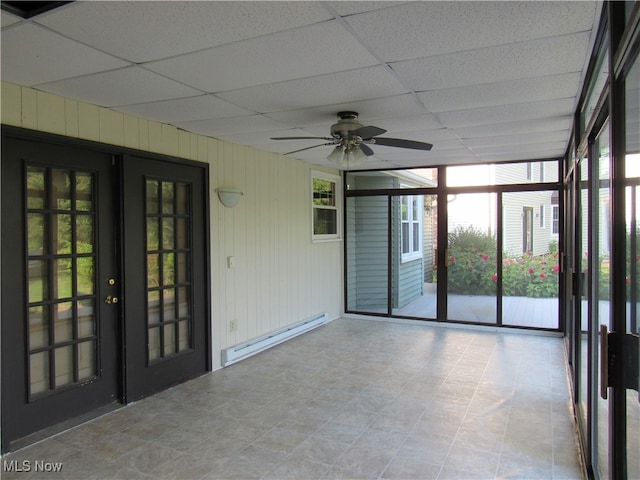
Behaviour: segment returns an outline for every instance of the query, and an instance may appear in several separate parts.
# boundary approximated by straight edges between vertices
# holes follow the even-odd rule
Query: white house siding
[[[172,126],[139,118],[21,86],[2,82],[2,124],[25,128],[208,163],[210,167],[212,354],[214,370],[221,367],[221,350],[287,326],[324,311],[330,319],[338,317],[342,310],[342,241],[311,243],[311,170],[319,167],[286,157],[182,131]],[[235,209],[226,209],[218,200],[214,190],[220,186],[235,187],[243,190],[244,195]],[[231,332],[229,326],[231,320],[238,320],[238,331]],[[234,256],[236,266],[227,269],[228,256]]]
[[[503,193],[503,239],[504,251],[514,256],[520,256],[523,252],[523,213],[525,207],[531,207],[533,211],[533,255],[548,253],[550,242],[558,238],[552,234],[551,190],[540,192]],[[541,205],[545,212],[544,223],[541,227],[540,218],[540,209]]]

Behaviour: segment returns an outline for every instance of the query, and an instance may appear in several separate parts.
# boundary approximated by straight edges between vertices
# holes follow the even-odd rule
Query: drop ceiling
[[[434,143],[431,152],[371,145],[375,153],[362,168],[388,168],[562,157],[568,145],[572,120],[593,44],[602,3],[587,1],[446,1],[426,2],[346,1],[330,2],[198,1],[72,2],[26,20],[2,10],[2,80],[172,125],[188,131],[281,154],[325,142],[321,141],[273,141],[271,136],[327,136],[338,111],[358,111],[360,123],[387,129],[385,136]],[[332,166],[326,158],[333,148],[324,146],[292,154],[303,161]]]

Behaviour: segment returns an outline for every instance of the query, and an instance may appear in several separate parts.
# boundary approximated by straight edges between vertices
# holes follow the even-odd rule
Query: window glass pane
[[[336,187],[335,183],[325,179],[313,178],[313,202],[315,205],[332,206],[336,206],[335,191]]]
[[[584,133],[588,123],[594,113],[598,101],[608,78],[609,64],[609,53],[608,42],[605,41],[598,52],[595,66],[589,84],[585,100],[580,112],[580,132]],[[606,33],[604,38],[609,37]]]
[[[625,158],[627,183],[626,196],[627,266],[626,282],[627,286],[627,333],[640,335],[640,57],[637,57],[625,80],[625,122],[626,126],[625,143]],[[640,399],[636,391],[627,389],[627,478],[640,478]],[[628,6],[635,2],[627,2]]]
[[[553,191],[504,193],[502,197],[503,230],[503,245],[502,264],[496,274],[495,281],[501,278],[503,291],[502,305],[503,311],[503,324],[541,328],[557,329],[559,325],[558,313],[559,305],[558,297],[560,262],[558,250],[558,235],[553,233],[540,222],[535,222],[531,225],[524,225],[527,220],[523,213],[523,208],[540,203],[551,205]],[[525,254],[523,246],[526,242],[528,246]],[[531,235],[528,239],[522,238],[526,235]]]
[[[314,235],[337,234],[337,211],[332,209],[314,208]]]
[[[457,195],[448,205],[448,244],[449,256],[447,284],[447,292],[448,318],[452,320],[465,321],[476,323],[497,323],[497,287],[495,275],[497,271],[496,212],[496,195],[491,193]]]
[[[386,196],[374,196],[370,197],[353,197],[347,198],[346,209],[347,232],[346,261],[348,287],[347,292],[347,310],[360,312],[381,313],[388,313],[388,235],[389,215],[388,200]]]
[[[179,317],[184,318],[190,316],[190,303],[189,288],[183,287],[178,289],[178,301]]]
[[[437,168],[414,168],[416,169],[394,170],[375,172],[348,172],[347,177],[347,190],[373,190],[403,188],[429,188],[438,186]]]
[[[189,255],[186,253],[179,253],[176,255],[177,261],[177,266],[176,270],[177,274],[176,279],[176,283],[182,284],[190,281],[189,268]]]
[[[559,161],[546,161],[544,162],[528,162],[468,165],[447,167],[447,186],[453,186],[507,185],[512,184],[558,182]]]
[[[176,218],[176,249],[186,249],[190,248],[189,229],[189,220],[184,218]]]

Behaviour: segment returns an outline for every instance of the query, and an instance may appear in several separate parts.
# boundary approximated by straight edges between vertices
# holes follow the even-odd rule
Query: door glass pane
[[[26,187],[27,207],[29,209],[44,209],[47,196],[46,171],[45,169],[40,167],[28,166],[27,171]]]
[[[387,196],[372,196],[370,197],[349,197],[346,202],[347,240],[346,260],[347,264],[347,310],[362,312],[388,314],[388,262],[389,212]]]
[[[93,253],[94,243],[95,243],[94,236],[94,217],[91,215],[77,215],[76,220],[76,231],[77,253]]]
[[[392,313],[397,316],[436,319],[437,315],[437,291],[436,262],[437,240],[437,208],[436,195],[406,195],[400,197],[401,212],[393,218],[402,217],[405,213],[405,209],[410,208],[411,214],[402,221],[401,242],[402,250],[397,252],[393,246],[399,242],[392,243],[392,258],[396,265],[392,269]],[[397,196],[392,202],[392,207],[398,203]]]
[[[625,101],[626,147],[626,177],[628,186],[626,190],[627,260],[627,312],[627,333],[640,335],[640,155],[640,59],[637,58],[625,81],[626,89]],[[630,389],[627,392],[627,478],[640,478],[640,394]]]
[[[49,327],[48,322],[47,307],[41,305],[29,308],[29,344],[31,349],[35,349],[49,344]]]
[[[579,239],[578,253],[579,257],[578,293],[580,305],[578,314],[580,319],[578,348],[579,354],[579,363],[578,402],[583,429],[587,432],[587,420],[589,412],[588,394],[589,368],[588,355],[589,351],[588,334],[589,316],[588,301],[590,297],[589,290],[589,252],[591,247],[588,234],[590,222],[589,197],[589,162],[587,157],[579,161],[579,209],[576,221]]]
[[[597,160],[598,168],[598,182],[595,191],[594,202],[597,209],[597,229],[594,239],[596,243],[598,261],[594,273],[594,299],[593,307],[597,309],[597,320],[589,327],[593,329],[593,338],[596,339],[592,354],[595,360],[593,380],[595,393],[600,391],[600,375],[602,358],[600,356],[601,338],[598,333],[600,325],[606,325],[611,332],[612,328],[610,321],[610,291],[611,287],[610,276],[611,231],[609,173],[610,164],[609,145],[609,128],[607,122],[596,142],[595,151],[598,156]],[[597,395],[597,410],[594,424],[597,429],[597,457],[598,469],[602,478],[608,478],[609,426],[608,401]]]
[[[29,255],[41,255],[46,251],[47,245],[47,232],[45,220],[45,216],[43,214],[29,213],[27,216],[28,240],[28,249]]]
[[[75,176],[76,180],[76,210],[81,211],[93,211],[93,175],[82,172],[76,172]]]
[[[191,336],[180,337],[180,332],[191,332],[190,297],[183,295],[177,300],[175,285],[180,284],[181,288],[187,290],[191,283],[190,253],[191,247],[189,232],[191,225],[190,211],[189,207],[191,188],[189,184],[164,180],[146,180],[146,211],[147,239],[146,244],[147,266],[147,318],[148,340],[148,362],[158,361],[169,356],[191,348]],[[177,301],[181,302],[177,309]]]
[[[37,353],[31,354],[29,358],[30,368],[30,391],[31,395],[42,393],[50,389],[49,350]]]
[[[84,338],[96,335],[95,328],[95,317],[94,302],[93,298],[88,300],[82,300],[78,301],[78,338]]]
[[[448,229],[447,305],[448,319],[478,323],[497,323],[497,287],[495,275],[497,271],[496,212],[496,195],[491,193],[457,195],[448,202]]]
[[[96,259],[94,217],[97,210],[94,195],[94,174],[87,172],[27,166],[25,190],[28,209],[25,216],[25,227],[28,231],[28,307],[30,395],[43,394],[97,375],[95,340],[81,342],[82,338],[95,337],[97,331],[95,263]],[[48,204],[47,192],[51,192],[51,209]]]
[[[73,382],[74,364],[73,366],[74,351],[73,346],[67,346],[63,347],[59,347],[54,350],[55,356],[55,384],[56,388],[65,386]]]
[[[54,308],[54,338],[56,343],[66,342],[73,339],[73,302],[58,303]]]
[[[502,312],[503,324],[508,325],[555,329],[559,327],[558,314],[559,304],[558,299],[560,262],[558,248],[558,234],[553,232],[551,225],[541,223],[538,217],[533,223],[522,216],[523,208],[539,216],[542,209],[538,206],[551,208],[553,191],[505,193],[502,196],[503,238],[501,274],[503,295],[502,300]],[[527,243],[528,247],[523,253],[523,242]],[[528,222],[528,228],[523,228],[523,222]]]
[[[70,172],[65,170],[52,169],[52,188],[53,198],[52,207],[61,210],[71,210],[71,185]]]
[[[95,348],[95,341],[87,341],[78,344],[78,380],[81,381],[94,377],[96,374],[95,367],[96,369]]]

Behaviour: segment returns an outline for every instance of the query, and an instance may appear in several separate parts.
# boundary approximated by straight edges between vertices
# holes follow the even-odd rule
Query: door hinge
[[[626,333],[620,334],[616,332],[608,332],[608,328],[604,325],[600,326],[601,366],[600,396],[604,399],[608,399],[608,387],[614,387],[618,386],[628,389],[639,391],[639,372],[640,368],[639,349],[640,342],[638,334]],[[621,368],[625,376],[620,380],[617,375],[611,373],[618,371],[616,370]],[[624,385],[617,385],[621,380]]]

